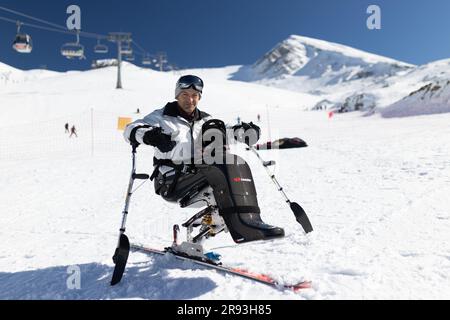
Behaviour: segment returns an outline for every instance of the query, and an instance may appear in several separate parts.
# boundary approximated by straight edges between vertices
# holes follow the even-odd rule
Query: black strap
[[[151,175],[150,177],[150,181],[153,181],[154,179],[157,175],[159,171],[159,167],[161,166],[156,166],[155,165],[154,170]]]
[[[150,175],[150,179],[152,182],[157,175],[159,171],[159,168],[163,165],[168,166],[173,168],[177,168],[178,166],[173,163],[170,159],[159,159],[155,157],[153,159],[154,170],[151,176]]]
[[[178,182],[178,180],[182,173],[191,172],[191,173],[195,172],[195,170],[194,166],[190,167],[189,165],[177,164],[175,164],[172,160],[168,159],[159,159],[155,157],[153,159],[153,163],[155,167],[155,168],[150,178],[151,182],[158,175],[159,169],[162,165],[171,167],[175,170],[175,174],[173,178],[173,180],[168,190],[167,191],[167,195],[171,194],[175,188]]]
[[[160,165],[159,166],[163,165],[175,168],[178,167],[183,167],[183,165],[181,164],[175,164],[172,160],[168,159],[159,159],[155,157],[153,159],[153,165],[156,166]]]
[[[173,182],[170,185],[167,191],[167,195],[171,195],[175,188],[178,182],[178,180],[181,175],[182,170],[179,168],[175,168],[175,174],[173,178]]]

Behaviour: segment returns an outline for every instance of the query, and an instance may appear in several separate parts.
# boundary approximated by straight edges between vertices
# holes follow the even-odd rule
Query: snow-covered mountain
[[[269,79],[281,79],[291,76],[304,77],[308,79],[321,79],[322,85],[329,85],[366,78],[377,78],[395,75],[402,71],[409,70],[415,66],[362,51],[346,46],[321,40],[295,35],[293,35],[288,38],[277,45],[254,64],[249,67],[245,67],[236,73],[235,78],[240,80],[255,81]]]
[[[21,70],[14,68],[6,64],[0,62],[0,84],[4,84],[8,83],[13,80],[14,77],[21,73]]]
[[[332,110],[343,110],[342,106],[361,99],[356,97],[364,97],[363,101],[370,102],[359,107],[352,106],[343,108],[347,111],[358,110],[365,110],[382,105],[378,95],[370,91],[386,87],[389,79],[407,74],[415,70],[416,66],[381,56],[369,53],[343,45],[296,35],[292,35],[277,45],[251,66],[243,66],[231,75],[231,79],[256,83],[315,95],[328,102],[327,107]],[[324,107],[320,105],[311,105],[308,109],[316,110]],[[395,99],[384,102],[388,104],[395,103]],[[409,92],[405,91],[400,94],[399,98]]]
[[[450,80],[443,80],[434,82],[428,84],[401,100],[385,108],[380,111],[383,117],[402,117],[416,115],[420,115],[442,113],[450,112]]]
[[[401,100],[402,103],[396,104],[395,108],[407,108],[412,99],[404,99],[414,92],[432,82],[439,82],[450,78],[450,60],[437,61],[421,66],[416,66],[359,50],[346,46],[321,40],[293,35],[277,45],[252,65],[241,67],[230,75],[230,79],[250,82],[311,94],[320,98],[316,103],[309,106],[309,110],[331,110],[340,112],[359,111],[367,111],[371,113],[382,110],[386,107],[390,106]],[[415,102],[415,108],[427,109],[418,113],[440,112],[446,108],[433,109],[426,106],[426,100],[420,100]]]
[[[26,82],[53,76],[59,73],[56,72],[45,70],[38,69],[34,70],[24,71],[10,66],[1,62],[0,63],[0,86],[10,84]]]
[[[242,86],[244,82],[278,88],[303,94],[303,99],[297,103],[298,107],[310,110],[331,110],[339,112],[362,111],[371,114],[406,98],[413,92],[433,82],[450,79],[450,59],[433,62],[420,66],[416,66],[359,50],[343,45],[296,35],[292,35],[277,45],[252,65],[246,66],[233,66],[210,69],[197,69],[178,71],[177,75],[182,72],[187,73],[207,74],[210,79],[231,80],[238,81]],[[0,69],[0,84],[19,83],[58,75],[57,73],[44,70],[23,71],[1,64]],[[116,63],[114,59],[98,61],[93,67],[103,67],[112,66]],[[125,63],[124,66],[132,66],[136,69],[134,65]],[[423,113],[430,113],[430,108]],[[420,108],[427,108],[424,104]],[[403,103],[401,108],[405,108]]]
[[[251,66],[243,66],[230,77],[235,80],[254,82],[265,85],[316,95],[342,105],[352,95],[365,93],[362,91],[370,87],[382,85],[385,80],[390,77],[407,73],[416,67],[413,65],[369,53],[346,46],[321,40],[301,36],[293,35],[277,45]]]
[[[301,93],[305,96],[297,106],[311,110],[321,110],[325,109],[339,112],[358,111],[367,111],[371,113],[379,111],[400,101],[411,101],[405,99],[413,92],[418,90],[432,82],[443,81],[450,78],[450,59],[433,62],[422,66],[417,66],[366,52],[340,44],[296,35],[292,35],[278,44],[272,49],[251,65],[238,66],[210,69],[205,70],[209,77],[215,77],[243,82],[247,82]],[[0,85],[5,84],[19,83],[48,77],[57,76],[57,73],[45,70],[33,70],[25,72],[0,63]],[[100,61],[92,67],[114,66],[115,59]],[[194,69],[182,71],[203,74],[203,69]],[[416,103],[416,107],[427,108],[422,100]],[[397,104],[396,108],[406,108],[405,103]],[[424,113],[430,113],[432,109],[428,109]]]
[[[438,83],[447,81],[450,77],[450,59],[446,59],[430,63],[413,69],[406,73],[384,78],[381,82],[367,83],[364,88],[354,87],[354,91],[349,93],[345,96],[339,97],[339,94],[324,95],[329,99],[324,106],[319,102],[311,110],[321,110],[325,107],[329,110],[340,111],[344,112],[358,110],[360,111],[381,112],[388,107],[396,104],[396,110],[407,108],[412,99],[407,99],[411,94],[432,83]],[[426,99],[415,102],[415,110],[400,112],[396,111],[395,114],[412,115],[433,113],[434,111],[439,112],[438,109],[430,109]],[[335,88],[339,93],[340,88]],[[404,101],[400,104],[396,103],[400,101]]]

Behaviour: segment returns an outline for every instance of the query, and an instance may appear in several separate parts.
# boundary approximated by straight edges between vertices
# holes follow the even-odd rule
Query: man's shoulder
[[[162,115],[164,112],[165,107],[160,107],[156,109],[155,109],[145,116],[146,117],[152,116],[155,115]]]
[[[200,115],[200,119],[204,120],[208,120],[212,118],[212,117],[209,113],[202,111],[199,110]]]

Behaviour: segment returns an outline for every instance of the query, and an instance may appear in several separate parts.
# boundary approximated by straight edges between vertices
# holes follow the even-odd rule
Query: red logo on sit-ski
[[[232,181],[237,182],[241,182],[241,178],[239,177],[237,177],[232,179],[234,180]]]
[[[233,178],[233,181],[236,182],[252,182],[252,180],[247,178],[235,177],[237,178]]]

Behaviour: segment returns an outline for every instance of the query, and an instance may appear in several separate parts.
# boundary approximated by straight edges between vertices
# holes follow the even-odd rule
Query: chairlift
[[[97,44],[94,48],[94,52],[99,54],[103,54],[108,53],[108,46],[105,45],[100,43],[100,38],[98,38]]]
[[[61,48],[61,54],[65,57],[69,59],[73,59],[76,58],[81,59],[85,59],[84,52],[84,46],[79,43],[79,30],[77,30],[77,42],[75,43],[68,43],[64,44]]]
[[[142,62],[143,65],[151,65],[152,63],[150,56],[148,54],[144,56]]]
[[[125,58],[127,61],[133,62],[135,59],[134,55],[132,54],[130,55],[126,55]]]
[[[18,21],[17,24],[17,34],[12,46],[14,50],[20,53],[31,53],[32,49],[32,41],[31,37],[27,34],[23,33],[20,33],[20,28],[22,24],[22,23]]]
[[[120,51],[122,55],[130,56],[134,53],[133,52],[132,48],[129,41],[128,43],[124,45],[121,47],[121,51]]]

